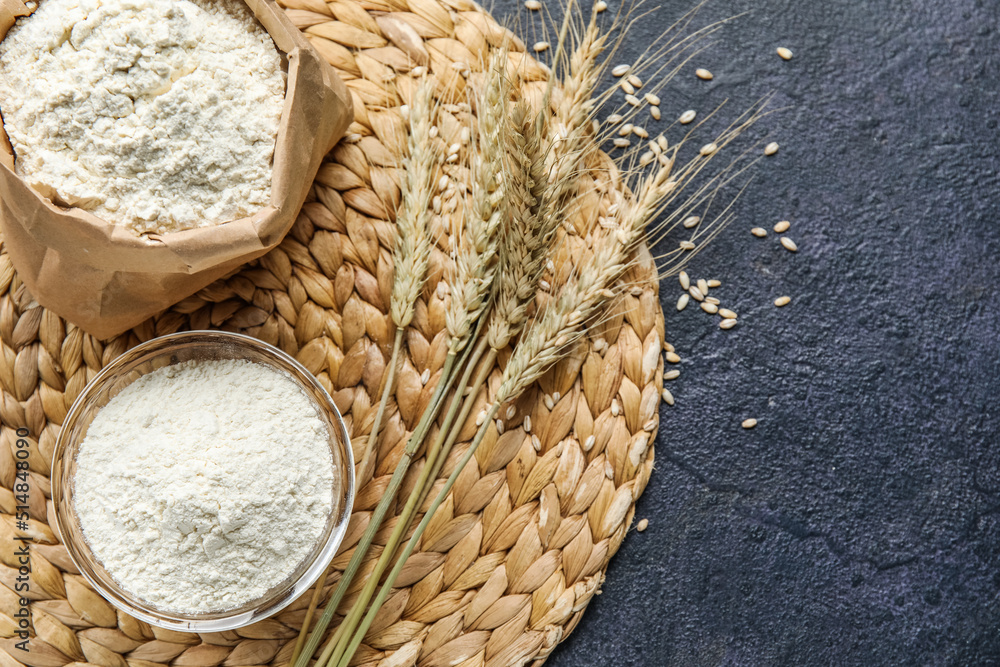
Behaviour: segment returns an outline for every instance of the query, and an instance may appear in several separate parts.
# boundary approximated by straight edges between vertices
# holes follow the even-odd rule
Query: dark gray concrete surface
[[[781,152],[757,165],[755,179],[734,208],[739,217],[688,269],[695,276],[724,280],[716,295],[741,315],[737,329],[721,332],[715,319],[696,309],[675,312],[676,280],[663,285],[668,337],[683,358],[681,378],[669,384],[678,405],[662,409],[654,475],[635,516],[650,519],[646,533],[631,533],[610,566],[604,589],[574,633],[551,657],[549,665],[1000,665],[1000,194],[997,97],[1000,90],[1000,4],[993,0],[829,2],[780,0],[710,1],[697,24],[749,11],[721,29],[707,50],[662,94],[664,118],[730,100],[721,122],[769,92],[784,110],[761,121],[755,133],[781,142]],[[636,24],[616,61],[627,62],[691,4],[689,0],[666,0],[653,17]],[[779,247],[775,234],[756,240],[747,230],[789,218],[800,251],[794,255]],[[493,7],[499,17],[517,15],[517,5],[508,0]],[[695,65],[715,73],[710,84],[693,78]],[[795,51],[791,63],[775,56],[779,44]],[[792,305],[777,310],[771,300],[787,293]],[[746,416],[760,420],[752,432],[739,428]]]

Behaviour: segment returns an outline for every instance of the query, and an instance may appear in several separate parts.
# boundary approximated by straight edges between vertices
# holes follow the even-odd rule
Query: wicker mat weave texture
[[[236,631],[198,635],[155,629],[116,610],[88,586],[50,530],[49,464],[59,428],[73,400],[103,365],[141,341],[180,330],[214,328],[247,333],[284,349],[316,375],[342,410],[357,456],[370,433],[393,333],[387,312],[392,273],[390,250],[393,210],[399,198],[398,158],[406,140],[400,107],[414,90],[414,67],[429,68],[443,106],[437,123],[445,145],[462,144],[462,128],[470,124],[466,90],[478,77],[491,49],[514,37],[469,0],[287,0],[289,15],[340,73],[353,95],[356,121],[323,166],[301,215],[286,240],[274,251],[122,336],[102,343],[33,302],[0,245],[0,513],[4,547],[0,551],[0,666],[60,667],[71,663],[134,667],[286,664],[306,612],[308,594],[272,618]],[[651,471],[662,379],[663,316],[658,303],[656,271],[648,257],[626,277],[631,286],[580,348],[521,397],[502,434],[492,430],[426,532],[352,664],[429,667],[540,664],[577,623],[602,581],[607,562],[620,546]],[[406,355],[383,435],[373,479],[359,489],[349,530],[334,566],[344,568],[433,389],[445,357],[444,306],[449,295],[440,280],[450,259],[443,247],[435,247],[427,286],[405,340]],[[13,547],[16,430],[30,431],[30,532],[34,538],[30,592],[33,635],[29,654],[14,648],[17,564]],[[555,258],[557,277],[577,248],[607,202],[623,186],[611,176],[609,182],[581,184],[583,206],[573,215]],[[516,39],[509,56],[522,96],[540,96],[546,73]],[[455,165],[440,195],[439,229],[460,212],[464,167]],[[368,562],[340,607],[345,612],[374,565]],[[459,444],[442,473],[447,477],[466,447]],[[496,369],[480,399],[484,405],[500,374]],[[376,539],[376,553],[391,532],[392,518]],[[326,584],[328,596],[340,574],[335,570]],[[467,443],[476,429],[470,420],[462,439]],[[534,427],[529,435],[521,425],[528,414]],[[420,462],[401,489],[407,494]]]

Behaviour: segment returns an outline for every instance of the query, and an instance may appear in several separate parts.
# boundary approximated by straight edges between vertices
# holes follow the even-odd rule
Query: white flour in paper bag
[[[237,0],[44,0],[33,14],[18,21],[0,44],[0,110],[16,156],[16,171],[43,194],[60,203],[81,207],[112,223],[125,225],[138,233],[162,233],[217,224],[251,215],[269,202],[273,151],[283,105],[285,80],[280,53],[244,3]]]

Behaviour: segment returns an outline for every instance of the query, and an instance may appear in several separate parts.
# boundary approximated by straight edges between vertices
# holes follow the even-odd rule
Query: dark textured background
[[[665,280],[662,292],[669,339],[683,358],[681,378],[669,384],[678,404],[662,408],[654,474],[635,515],[650,519],[647,532],[630,534],[608,570],[607,582],[578,628],[548,662],[554,667],[593,665],[1000,665],[1000,294],[1000,205],[997,100],[1000,87],[1000,4],[995,0],[916,1],[710,0],[696,24],[750,11],[721,29],[710,47],[661,95],[665,120],[690,107],[705,111],[727,97],[726,120],[769,91],[783,110],[757,128],[782,144],[779,154],[760,163],[753,183],[735,207],[740,218],[688,267],[693,276],[724,280],[716,296],[740,314],[739,327],[726,333],[698,309],[676,313],[677,280]],[[634,26],[617,62],[628,62],[693,2],[667,0],[654,16]],[[800,252],[783,251],[772,231],[764,241],[748,234],[751,226],[770,227],[787,218]],[[497,17],[525,15],[508,0],[494,6]],[[693,77],[695,66],[710,68],[716,79],[708,84]],[[780,44],[794,50],[794,60],[784,63],[774,52]],[[740,428],[741,419],[753,416],[761,423],[751,432]],[[771,301],[787,293],[794,301],[778,310]],[[519,29],[531,43],[530,21]]]

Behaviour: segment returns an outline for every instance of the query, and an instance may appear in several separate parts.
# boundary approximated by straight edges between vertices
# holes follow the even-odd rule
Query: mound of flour
[[[333,507],[334,465],[328,444],[329,432],[311,400],[292,380],[267,367],[244,361],[205,361],[168,366],[141,377],[114,397],[94,418],[78,451],[73,503],[85,538],[100,563],[123,589],[163,610],[182,613],[217,611],[233,608],[258,598],[289,577],[320,540]]]
[[[164,233],[225,222],[252,214],[269,202],[273,151],[284,99],[285,77],[280,53],[244,3],[237,0],[43,0],[35,13],[19,20],[0,44],[0,110],[16,156],[16,171],[38,190],[59,203],[79,206],[110,222],[127,226],[137,233]]]

